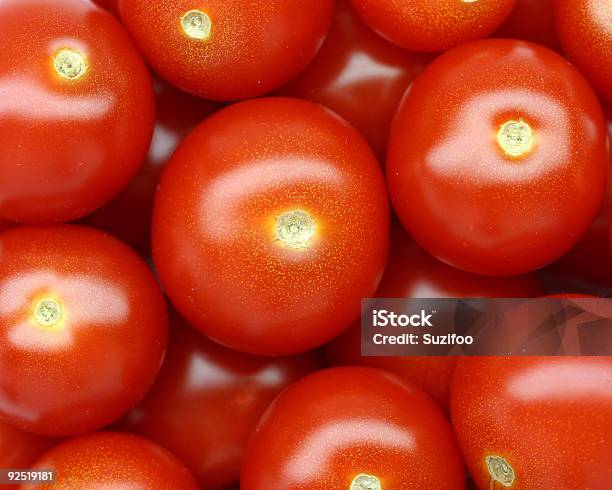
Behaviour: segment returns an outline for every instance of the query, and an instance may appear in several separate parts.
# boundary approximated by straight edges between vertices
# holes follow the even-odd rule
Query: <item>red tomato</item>
[[[150,77],[146,67],[132,44],[128,35],[114,17],[89,2],[78,0],[7,0],[0,3],[0,16],[4,25],[0,32],[0,45],[10,48],[0,50],[0,219],[30,223],[45,223],[73,220],[95,210],[116,195],[136,173],[147,151],[153,127],[154,103]]]
[[[54,490],[61,487],[72,490],[144,489],[151,490],[197,490],[198,486],[185,466],[169,452],[146,439],[133,435],[108,432],[100,432],[72,439],[59,444],[38,459],[33,468],[43,470],[55,469],[57,477],[55,484],[42,484],[38,483],[22,485],[21,490]]]
[[[452,490],[465,488],[465,474],[454,436],[443,414],[431,399],[420,390],[381,370],[362,367],[346,367],[323,370],[306,377],[286,389],[267,410],[249,441],[243,464],[241,490],[269,490],[272,482],[275,490],[382,489],[405,490]]]
[[[466,358],[459,363],[452,386],[452,408],[453,424],[470,472],[481,490],[551,490],[609,490],[612,479],[612,437],[612,357],[490,357],[486,358]]]
[[[156,383],[141,405],[128,416],[123,427],[128,430],[137,432],[159,443],[177,455],[192,471],[202,488],[209,490],[223,489],[238,480],[243,450],[247,439],[262,414],[278,393],[287,385],[321,366],[321,359],[313,354],[283,358],[264,358],[232,351],[208,340],[174,314],[172,334],[167,358]]]
[[[390,41],[404,48],[417,51],[434,52],[446,50],[466,42],[486,37],[498,28],[512,12],[517,0],[491,0],[485,1],[463,0],[402,0],[351,0],[352,5],[357,12],[372,29]]]
[[[507,278],[499,278],[473,275],[448,266],[436,260],[411,241],[403,231],[396,227],[392,236],[391,253],[387,267],[376,296],[383,298],[419,298],[506,297],[515,298],[539,296],[542,292],[537,276],[530,275]],[[391,372],[406,380],[414,383],[431,395],[444,409],[448,411],[451,380],[457,360],[453,357],[360,357],[361,345],[360,323],[356,322],[353,326],[326,347],[325,353],[328,361],[333,365],[358,364],[381,368]]]
[[[53,445],[54,440],[26,433],[18,430],[0,420],[0,468],[7,469],[26,469],[45,451]],[[18,485],[5,485],[1,485],[3,490],[17,490]]]
[[[100,231],[74,226],[18,227],[0,234],[0,417],[17,428],[46,435],[71,435],[97,429],[113,421],[135,405],[152,384],[161,364],[167,341],[167,316],[164,299],[154,278],[144,262],[124,244]]]
[[[162,176],[156,199],[153,224],[153,256],[170,298],[190,323],[218,342],[241,351],[267,355],[284,355],[309,350],[335,337],[360,315],[360,299],[374,294],[386,262],[389,230],[387,197],[379,165],[363,137],[333,113],[316,104],[300,100],[279,98],[253,100],[229,107],[208,118],[179,147]]]
[[[204,119],[217,109],[217,104],[188,95],[157,79],[155,84],[157,103],[156,125],[150,150],[141,171],[121,193],[106,206],[83,220],[84,223],[110,232],[130,245],[146,256],[150,255],[150,235],[154,197],[162,170],[183,137]]]
[[[173,85],[203,97],[218,100],[230,100],[248,98],[264,94],[278,88],[299,73],[314,57],[330,27],[334,0],[310,0],[306,3],[302,0],[209,0],[197,2],[190,0],[118,0],[119,10],[126,26],[155,70]]]
[[[556,26],[563,50],[588,79],[594,87],[608,102],[612,102],[612,3],[608,0],[556,0],[555,7]]]
[[[607,172],[606,128],[601,108],[594,94],[582,76],[559,55],[539,45],[519,41],[494,39],[467,44],[439,57],[412,84],[401,104],[392,129],[388,153],[387,174],[393,204],[403,223],[417,242],[437,258],[463,270],[488,275],[516,275],[543,267],[567,252],[587,229],[602,202]]]
[[[556,31],[554,17],[554,0],[518,0],[510,16],[498,30],[494,33],[494,37],[518,39],[529,41],[541,44],[555,50],[560,50],[559,42]]]
[[[393,115],[407,85],[425,66],[431,59],[430,55],[410,53],[387,42],[370,30],[355,13],[347,0],[339,0],[335,8],[335,18],[330,32],[318,55],[303,73],[281,90],[280,94],[304,98],[320,103],[333,110],[353,124],[368,140],[379,156],[383,157],[386,150],[388,133]]]

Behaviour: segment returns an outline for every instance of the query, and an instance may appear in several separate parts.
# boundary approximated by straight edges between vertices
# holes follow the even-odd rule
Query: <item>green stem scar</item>
[[[284,213],[277,218],[275,229],[275,239],[281,242],[289,248],[298,249],[308,248],[307,247],[316,230],[316,224],[313,218],[307,212],[300,210],[292,210]]]
[[[34,310],[34,316],[36,321],[40,326],[49,327],[56,325],[62,319],[62,310],[60,304],[56,301],[52,299],[43,299],[37,303]]]
[[[488,471],[491,477],[491,489],[493,486],[494,482],[498,483],[504,487],[508,488],[512,487],[516,479],[514,470],[507,460],[502,457],[495,455],[488,455],[485,459]]]
[[[362,473],[358,475],[354,478],[352,482],[349,490],[383,490],[382,485],[380,479],[374,476]]]
[[[61,77],[71,80],[77,79],[83,76],[86,72],[88,68],[85,58],[80,52],[69,48],[63,48],[55,53],[53,60],[56,73]]]
[[[199,10],[190,10],[181,17],[181,25],[184,32],[190,38],[198,40],[205,40],[210,37],[212,29],[212,22],[209,15]]]

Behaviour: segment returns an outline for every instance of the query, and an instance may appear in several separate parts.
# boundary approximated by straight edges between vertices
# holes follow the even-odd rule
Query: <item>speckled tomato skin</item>
[[[0,420],[0,468],[8,469],[9,468],[29,468],[36,459],[56,442],[54,439],[39,436],[23,432],[11,426]],[[9,485],[3,484],[3,490],[16,490],[19,485]]]
[[[585,76],[602,97],[608,102],[612,103],[612,4],[606,0],[555,0],[555,7],[556,26],[562,47],[566,54]]]
[[[607,177],[607,131],[602,110],[594,93],[582,76],[560,55],[536,44],[510,40],[490,39],[464,45],[441,56],[426,68],[408,90],[399,108],[391,132],[387,163],[387,179],[393,204],[403,224],[418,243],[438,259],[463,270],[486,275],[517,275],[540,268],[561,256],[575,244],[593,219],[602,201]],[[532,126],[535,136],[533,150],[518,161],[507,157],[497,143],[497,131],[508,120],[523,120]]]
[[[282,95],[303,98],[319,103],[333,110],[352,124],[365,136],[381,160],[386,150],[388,134],[393,116],[407,86],[413,79],[432,60],[432,55],[408,52],[384,40],[365,25],[350,6],[349,0],[337,0],[332,27],[319,53],[303,72],[278,92]]]
[[[323,370],[308,376],[288,387],[267,410],[250,440],[243,462],[241,490],[262,490],[270,488],[270,482],[274,482],[274,490],[297,490],[307,488],[311,490],[348,489],[356,476],[363,473],[379,477],[384,488],[399,490],[461,490],[465,488],[465,474],[457,444],[448,422],[436,404],[421,390],[384,371],[366,367],[343,367]]]
[[[466,42],[486,37],[502,24],[512,11],[518,0],[481,0],[474,3],[454,0],[351,0],[354,9],[374,31],[398,46],[415,51],[432,52],[444,51]]]
[[[153,223],[153,257],[169,297],[190,323],[218,342],[240,351],[266,355],[286,355],[305,351],[320,345],[337,335],[359,316],[360,299],[374,294],[385,267],[389,237],[389,213],[386,192],[380,167],[366,141],[348,123],[321,106],[302,100],[278,98],[248,101],[227,108],[210,117],[187,137],[177,150],[162,176],[155,203]],[[302,209],[313,216],[317,230],[307,248],[299,250],[288,248],[275,238],[276,220],[282,213]]]
[[[175,313],[172,317],[171,339],[167,357],[157,381],[142,403],[127,416],[121,426],[125,430],[143,435],[167,448],[189,467],[201,487],[210,490],[225,489],[239,479],[241,459],[249,435],[270,403],[287,385],[322,366],[322,359],[315,352],[297,356],[273,358],[249,355],[227,349],[209,340],[191,327]]]
[[[255,2],[248,0],[206,0],[195,3],[191,0],[118,0],[119,9],[124,23],[157,73],[174,85],[196,95],[215,100],[232,100],[249,98],[265,94],[280,87],[304,69],[318,51],[331,25],[334,0],[263,0]],[[212,23],[211,37],[207,40],[195,40],[185,35],[180,23],[181,16],[195,8],[209,15]]]
[[[470,274],[451,267],[433,258],[410,239],[400,226],[396,224],[393,228],[389,261],[376,295],[381,298],[425,298],[500,297],[517,298],[541,296],[542,289],[536,274],[505,278],[489,277]],[[453,357],[421,356],[384,357],[380,356],[361,356],[361,323],[357,321],[346,331],[325,347],[325,357],[331,365],[366,365],[386,370],[395,374],[401,378],[415,384],[432,396],[444,410],[448,411],[450,402],[450,386],[457,359]]]
[[[512,490],[574,490],[578,489],[609,490],[612,473],[610,458],[612,451],[612,357],[515,357],[509,358],[491,357],[487,358],[465,358],[458,364],[452,386],[452,420],[468,469],[481,490],[501,490],[508,488],[496,483],[492,486],[484,459],[491,454],[505,458],[514,469],[516,477]]]
[[[151,385],[160,367],[167,343],[167,315],[165,301],[156,281],[144,262],[128,247],[114,238],[99,231],[78,226],[58,225],[57,226],[19,227],[3,232],[0,236],[0,361],[0,418],[20,429],[45,435],[64,436],[95,430],[120,417],[140,400]],[[62,305],[62,318],[57,325],[45,327],[35,322],[33,312],[38,300],[51,297]]]
[[[154,101],[150,75],[127,33],[113,16],[89,2],[80,0],[8,0],[0,3],[0,13],[4,26],[0,32],[0,45],[11,48],[0,51],[0,195],[0,219],[25,223],[48,223],[74,220],[100,207],[116,195],[137,172],[146,154],[153,130]],[[53,68],[53,55],[62,48],[78,49],[85,56],[88,68],[81,78],[70,80],[60,77]]]
[[[58,488],[64,488],[72,490],[100,490],[128,488],[132,490],[195,490],[199,488],[190,472],[174,455],[157,445],[139,436],[112,432],[100,432],[68,440],[54,447],[37,460],[32,469],[42,470],[55,469],[57,476],[56,484],[23,484],[19,490],[54,490]]]

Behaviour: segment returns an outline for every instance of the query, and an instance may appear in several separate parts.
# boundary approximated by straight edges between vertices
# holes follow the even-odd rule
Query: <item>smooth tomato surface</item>
[[[123,21],[150,63],[160,75],[175,86],[203,97],[218,100],[244,99],[264,94],[278,88],[299,73],[312,59],[320,47],[331,24],[333,0],[262,0],[255,2],[248,0],[208,0],[197,2],[190,0],[117,0]]]
[[[464,358],[458,365],[452,387],[452,415],[454,427],[470,472],[481,490],[501,490],[508,488],[515,490],[573,490],[578,489],[607,490],[612,477],[612,437],[612,357],[490,357],[486,358]]]
[[[463,298],[500,297],[517,298],[538,296],[543,293],[536,274],[506,278],[480,276],[464,272],[442,263],[432,257],[415,244],[399,226],[395,226],[392,234],[391,251],[387,267],[376,296],[383,298]],[[415,384],[432,396],[444,409],[448,411],[451,381],[457,359],[453,357],[412,356],[392,357],[361,356],[361,334],[360,323],[356,322],[345,332],[325,347],[326,359],[333,365],[358,364],[381,368]]]
[[[368,140],[381,159],[386,151],[387,140],[392,118],[406,87],[431,59],[431,55],[408,52],[389,43],[376,34],[364,24],[351,7],[348,0],[337,0],[332,27],[319,53],[305,71],[281,90],[280,94],[312,100],[332,109],[356,127]]]
[[[147,151],[153,127],[154,103],[150,75],[126,32],[112,15],[89,2],[80,0],[7,0],[0,3],[0,15],[4,26],[0,32],[0,62],[0,219],[29,223],[47,223],[73,220],[93,211],[114,197],[137,172]]]
[[[159,446],[143,438],[133,435],[110,432],[100,432],[64,441],[39,458],[34,465],[34,469],[47,470],[52,469],[56,470],[57,479],[54,484],[23,484],[21,490],[53,490],[59,488],[74,490],[106,490],[110,489],[149,490],[197,490],[198,486],[187,468],[173,455]]]
[[[244,458],[241,482],[241,490],[267,490],[273,485],[275,490],[315,490],[342,489],[451,490],[466,488],[463,464],[449,423],[434,402],[421,390],[381,370],[364,367],[345,367],[323,370],[308,376],[290,386],[269,407],[251,438]]]
[[[607,133],[603,114],[596,97],[582,76],[557,53],[535,44],[509,40],[485,40],[462,46],[439,57],[414,81],[400,105],[391,133],[387,165],[387,176],[393,204],[402,222],[416,241],[437,258],[463,270],[488,275],[516,275],[543,267],[567,252],[587,229],[602,202],[607,176]]]
[[[555,25],[554,12],[554,4],[555,0],[518,0],[511,14],[498,30],[495,31],[494,37],[503,38],[520,39],[537,43],[559,51],[560,47]]]
[[[57,225],[46,227],[19,227],[3,232],[0,237],[0,418],[24,430],[45,435],[73,435],[97,429],[113,421],[135,405],[152,384],[161,364],[167,341],[167,316],[164,298],[153,276],[143,261],[123,243],[99,231],[82,227]]]
[[[517,0],[482,0],[478,1],[452,0],[402,0],[350,0],[355,10],[373,30],[390,41],[404,48],[417,51],[432,52],[443,51],[463,43],[486,37],[502,24],[512,11]]]
[[[145,256],[150,256],[150,240],[153,204],[158,182],[163,169],[184,136],[218,108],[218,104],[194,97],[176,89],[157,78],[154,83],[156,95],[157,109],[155,130],[149,152],[139,173],[117,197],[98,211],[84,218],[83,223],[87,224],[111,233],[133,247]]]
[[[239,479],[241,459],[247,439],[262,414],[278,393],[290,383],[322,366],[320,356],[311,353],[292,357],[267,358],[241,353],[227,349],[209,340],[186,324],[178,315],[173,315],[170,345],[164,366],[154,386],[142,403],[130,413],[122,427],[128,430],[137,432],[166,447],[190,468],[202,488],[213,490],[225,488]]]
[[[153,227],[153,256],[166,290],[178,310],[195,326],[220,343],[241,351],[269,355],[284,355],[309,350],[335,337],[359,316],[361,298],[373,294],[382,275],[387,257],[389,226],[387,198],[380,167],[364,138],[343,120],[321,106],[305,101],[279,98],[248,101],[227,108],[211,116],[183,141],[163,174],[156,198]]]
[[[587,78],[604,99],[612,103],[612,3],[608,0],[556,0],[555,7],[556,26],[563,50]]]

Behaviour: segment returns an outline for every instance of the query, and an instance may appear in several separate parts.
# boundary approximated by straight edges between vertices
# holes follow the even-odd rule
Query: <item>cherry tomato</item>
[[[0,45],[8,48],[0,50],[0,219],[29,223],[47,223],[73,220],[93,211],[114,197],[137,172],[147,151],[153,127],[154,103],[150,76],[128,35],[113,16],[89,2],[78,0],[7,0],[0,3],[0,16],[4,25],[0,32]]]
[[[172,333],[167,358],[156,383],[141,405],[128,416],[123,427],[139,433],[164,446],[180,458],[192,471],[202,488],[209,490],[222,489],[238,480],[242,455],[248,437],[267,407],[285,386],[321,366],[321,359],[313,354],[282,358],[264,358],[232,351],[208,340],[175,315],[172,324]]]
[[[319,371],[306,377],[287,388],[266,411],[248,444],[242,468],[241,490],[296,490],[300,489],[319,490],[337,489],[452,490],[465,488],[465,475],[460,455],[449,424],[436,404],[421,390],[381,370],[363,367],[344,367]]]
[[[34,435],[23,432],[5,423],[0,420],[0,468],[7,469],[27,469],[40,455],[54,444],[54,440],[49,438]],[[5,484],[1,486],[3,490],[17,490],[18,485],[7,485]]]
[[[350,0],[355,10],[371,28],[385,38],[401,47],[416,51],[434,52],[446,50],[466,42],[486,37],[495,31],[512,12],[517,0],[488,0],[484,1],[462,0],[406,0],[402,1],[392,0]]]
[[[322,104],[338,113],[357,128],[368,140],[382,159],[386,150],[388,133],[393,115],[407,85],[426,65],[431,59],[430,55],[410,53],[387,42],[370,30],[355,13],[347,0],[339,0],[336,5],[334,21],[329,34],[318,55],[305,71],[281,90],[281,94],[308,99]]]
[[[519,39],[537,43],[559,51],[560,46],[555,26],[554,15],[554,0],[518,0],[511,14],[501,27],[494,33],[494,37],[505,38]]]
[[[0,418],[21,429],[45,435],[72,435],[97,429],[113,421],[134,406],[151,386],[161,364],[167,341],[167,314],[163,296],[146,264],[129,248],[114,238],[99,231],[82,227],[81,226],[18,227],[0,234]]]
[[[557,0],[555,4],[555,14],[557,30],[563,50],[588,79],[601,96],[609,102],[612,102],[612,3],[608,0]]]
[[[567,252],[587,229],[602,202],[607,174],[606,129],[601,107],[584,78],[558,54],[538,45],[521,41],[493,39],[466,44],[439,57],[414,81],[401,103],[391,132],[387,165],[387,176],[393,203],[404,225],[417,242],[438,259],[466,271],[489,275],[515,275],[541,268]]]
[[[162,170],[183,137],[205,118],[218,108],[214,103],[188,95],[157,79],[155,85],[157,104],[156,126],[149,152],[141,171],[119,195],[106,206],[83,219],[83,223],[108,231],[133,247],[146,256],[150,255],[150,235],[154,197]]]
[[[330,27],[334,0],[262,0],[255,2],[248,0],[204,0],[197,2],[190,0],[118,0],[119,10],[126,26],[155,70],[170,83],[189,92],[209,99],[224,100],[244,99],[264,94],[278,88],[299,73],[312,59],[320,47]]]
[[[397,225],[393,230],[391,252],[387,267],[376,296],[383,298],[419,298],[506,297],[515,298],[539,296],[542,292],[537,276],[530,275],[507,278],[497,278],[470,274],[448,266],[436,260],[425,252],[409,238]],[[448,411],[451,380],[457,360],[453,357],[379,357],[361,356],[361,334],[360,323],[356,322],[346,332],[326,346],[325,354],[329,363],[333,365],[359,364],[380,368],[391,372],[406,380],[416,384],[436,400],[441,407]]]
[[[58,478],[54,484],[40,484],[40,482],[22,485],[21,490],[53,490],[60,488],[75,490],[141,489],[146,490],[197,490],[198,486],[187,468],[169,452],[148,440],[134,435],[109,432],[100,432],[68,440],[58,445],[43,455],[34,465],[32,469],[47,470],[54,469]]]
[[[178,148],[162,177],[156,199],[153,223],[153,256],[169,297],[189,322],[218,342],[241,351],[267,355],[285,355],[309,350],[335,337],[360,315],[360,299],[374,293],[384,270],[387,255],[389,227],[387,196],[379,165],[363,137],[339,117],[319,105],[300,100],[279,98],[248,101],[224,109],[203,122]]]
[[[508,488],[515,490],[574,490],[579,489],[608,490],[612,479],[612,437],[612,357],[490,357],[486,358],[464,358],[458,365],[452,387],[452,414],[454,427],[470,472],[481,490],[502,490]]]

